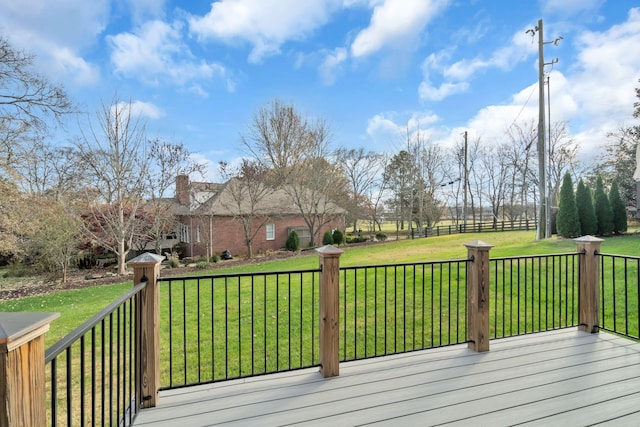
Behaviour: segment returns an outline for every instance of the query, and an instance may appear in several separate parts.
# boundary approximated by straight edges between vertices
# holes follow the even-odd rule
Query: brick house
[[[184,255],[188,257],[219,255],[223,251],[228,249],[234,255],[246,255],[247,250],[242,223],[229,210],[234,204],[228,188],[229,183],[222,184],[199,182],[190,182],[188,176],[181,175],[176,178],[176,191],[174,201],[174,209],[178,218],[177,237],[184,247],[185,251]],[[252,249],[254,254],[283,248],[290,231],[295,230],[300,238],[300,248],[308,247],[310,240],[310,231],[303,217],[284,190],[279,189],[272,192],[261,201],[257,210],[259,214],[255,216],[252,222],[252,230],[258,231],[252,241]],[[329,202],[324,214],[332,219],[320,229],[319,240],[327,230],[339,229],[345,230],[344,218],[345,210]]]

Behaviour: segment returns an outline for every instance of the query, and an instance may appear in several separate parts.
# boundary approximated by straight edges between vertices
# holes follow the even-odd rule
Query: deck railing
[[[139,295],[147,283],[141,283],[134,287],[93,317],[56,343],[46,351],[45,360],[47,367],[47,424],[52,426],[61,425],[131,425],[141,405],[141,390],[139,384],[140,366],[139,337],[136,333],[139,316],[140,299]]]
[[[578,253],[496,258],[491,259],[490,275],[491,287],[491,338],[498,338],[576,326],[578,321]]]
[[[466,342],[466,277],[468,260],[458,260],[340,268],[340,361],[360,359]]]
[[[172,277],[159,279],[161,312],[161,345],[160,365],[162,388],[171,388],[308,367],[319,365],[319,355],[317,338],[318,320],[319,268],[299,271],[214,275],[195,277]]]
[[[491,245],[478,241],[467,244],[467,258],[459,260],[392,265],[339,268],[340,250],[329,246],[318,249],[321,268],[299,271],[159,279],[160,257],[146,254],[130,264],[134,267],[134,283],[141,283],[86,324],[47,351],[46,360],[50,370],[50,423],[54,425],[93,424],[129,425],[141,407],[156,406],[160,389],[320,365],[323,377],[339,375],[339,362],[465,342],[476,351],[489,351],[489,339],[578,325],[582,331],[597,332],[600,328],[638,339],[638,280],[639,258],[599,254],[600,240],[588,236],[577,240],[578,253],[489,259]],[[0,365],[7,379],[0,386],[10,417],[27,420],[24,425],[42,425],[40,414],[48,412],[45,396],[11,384],[27,379],[37,385],[44,377],[45,359],[42,335],[52,318],[44,316],[30,328],[18,327],[20,333],[0,338]],[[6,393],[18,389],[29,394]],[[30,374],[19,371],[29,365]]]
[[[599,254],[600,262],[601,282],[600,297],[601,319],[600,328],[604,330],[622,335],[640,341],[640,257],[636,257],[605,254]]]

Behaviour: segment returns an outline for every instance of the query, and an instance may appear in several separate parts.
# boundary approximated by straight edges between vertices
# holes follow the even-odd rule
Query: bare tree
[[[118,274],[124,275],[126,257],[132,246],[138,224],[136,214],[143,201],[144,187],[147,178],[148,164],[144,151],[145,137],[145,125],[133,114],[131,102],[123,102],[115,95],[110,105],[102,104],[101,108],[96,114],[98,129],[91,125],[89,134],[76,144],[77,156],[86,169],[86,177],[91,181],[91,187],[87,189],[88,195],[87,200],[95,200],[94,204],[88,211],[85,218],[88,225],[85,229],[91,239],[116,254],[118,262]]]
[[[554,122],[549,140],[549,153],[548,172],[547,174],[550,188],[549,199],[553,206],[558,206],[559,198],[558,200],[559,190],[564,176],[568,171],[575,179],[579,163],[577,159],[578,149],[578,144],[569,134],[566,122]]]
[[[530,199],[537,192],[537,175],[535,172],[536,153],[534,149],[537,138],[537,123],[530,121],[522,124],[515,123],[507,129],[506,133],[510,143],[504,153],[508,160],[513,173],[510,177],[505,200],[505,216],[512,220],[523,216],[527,218]]]
[[[263,167],[272,171],[275,176],[275,184],[281,187],[289,196],[309,228],[311,236],[311,245],[315,245],[316,240],[322,227],[344,213],[343,209],[336,204],[336,200],[343,200],[346,196],[346,182],[338,165],[333,165],[326,160],[331,158],[329,128],[323,120],[310,121],[301,117],[292,105],[286,105],[277,100],[262,108],[255,114],[247,135],[242,138],[243,145]]]
[[[52,84],[44,77],[35,71],[33,65],[34,57],[24,52],[14,49],[5,37],[0,36],[0,168],[6,169],[11,167],[16,148],[26,140],[25,135],[34,136],[46,131],[47,126],[46,117],[59,119],[64,115],[73,112],[72,104],[62,86]]]
[[[220,174],[226,181],[224,193],[220,197],[220,203],[233,217],[242,226],[248,257],[253,259],[252,241],[263,226],[270,221],[273,209],[267,209],[265,201],[274,191],[268,176],[268,170],[258,162],[244,159],[239,167],[234,168],[225,162],[221,162],[219,166]]]
[[[174,187],[176,176],[198,174],[202,176],[206,165],[192,160],[192,153],[181,143],[176,143],[160,138],[156,138],[148,141],[148,157],[149,167],[144,188],[144,194],[147,200],[145,207],[147,225],[140,229],[139,239],[145,244],[141,247],[146,247],[146,242],[152,242],[156,253],[161,254],[161,244],[166,235],[174,231],[178,222],[173,203],[169,201],[168,192]]]
[[[349,193],[350,201],[348,209],[351,223],[353,227],[354,233],[357,229],[357,223],[359,219],[363,219],[365,211],[370,207],[371,201],[368,196],[382,170],[382,156],[371,152],[367,152],[361,147],[357,149],[339,149],[336,153],[336,159],[341,165],[349,184]]]
[[[505,200],[509,175],[512,173],[507,155],[508,148],[505,144],[497,146],[490,146],[486,147],[482,150],[481,165],[481,172],[486,178],[486,182],[485,193],[491,205],[491,212],[494,229],[497,225],[498,219],[502,217],[501,212]]]

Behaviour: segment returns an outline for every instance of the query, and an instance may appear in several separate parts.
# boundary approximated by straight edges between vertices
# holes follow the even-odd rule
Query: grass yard
[[[575,241],[555,238],[539,241],[535,241],[535,232],[518,231],[499,233],[475,233],[410,240],[404,240],[368,245],[342,248],[345,252],[341,258],[341,266],[354,266],[440,260],[466,258],[465,243],[477,240],[482,240],[495,246],[489,256],[498,257],[571,252],[576,250]],[[53,322],[51,329],[47,334],[47,345],[51,345],[114,300],[132,285],[130,281],[122,284],[97,286],[93,288],[55,292],[47,295],[4,301],[0,301],[0,311],[12,312],[23,311],[60,312],[62,316]],[[314,251],[305,251],[296,257],[273,261],[228,268],[202,273],[207,274],[280,271],[316,268],[318,264],[318,257]],[[640,235],[607,238],[602,246],[602,252],[621,255],[640,256]]]

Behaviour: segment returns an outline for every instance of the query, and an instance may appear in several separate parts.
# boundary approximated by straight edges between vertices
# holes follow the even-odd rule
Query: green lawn
[[[576,244],[571,240],[559,239],[555,238],[542,241],[535,241],[535,232],[517,232],[465,234],[412,240],[404,240],[355,247],[343,246],[344,253],[341,258],[341,266],[352,266],[457,259],[462,259],[466,257],[465,243],[477,240],[482,240],[495,246],[490,253],[490,257],[497,257],[572,252],[576,250]],[[61,317],[55,321],[47,335],[47,345],[51,344],[72,330],[107,305],[132,284],[129,282],[121,284],[98,286],[94,288],[56,292],[47,295],[0,302],[0,310],[9,312],[22,311],[61,312]],[[318,264],[318,257],[314,251],[305,251],[296,257],[268,262],[214,270],[203,274],[235,273],[260,271],[264,272],[315,268]],[[602,252],[616,254],[636,256],[640,255],[640,235],[607,238],[602,245]]]

